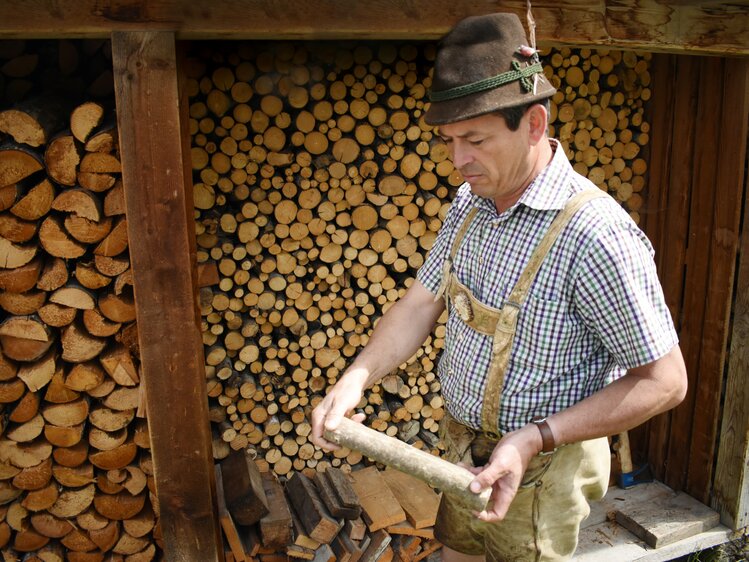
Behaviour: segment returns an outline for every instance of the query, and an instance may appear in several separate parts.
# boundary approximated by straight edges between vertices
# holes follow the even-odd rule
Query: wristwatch
[[[531,419],[531,423],[535,424],[539,429],[542,439],[542,453],[552,453],[556,447],[554,436],[552,431],[545,417],[538,416]]]

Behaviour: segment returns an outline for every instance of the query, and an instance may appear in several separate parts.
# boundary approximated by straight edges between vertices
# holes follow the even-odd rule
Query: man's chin
[[[487,186],[483,182],[479,181],[471,182],[467,181],[473,194],[482,197],[487,197],[488,193]]]

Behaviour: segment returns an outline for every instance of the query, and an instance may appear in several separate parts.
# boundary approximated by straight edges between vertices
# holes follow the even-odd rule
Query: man
[[[547,138],[548,100],[556,91],[546,80],[516,15],[496,14],[463,19],[443,40],[437,53],[427,122],[437,125],[464,180],[431,252],[406,295],[381,318],[369,343],[312,414],[312,441],[328,449],[336,448],[321,436],[359,403],[363,390],[397,367],[418,349],[448,304],[447,342],[438,368],[447,412],[440,429],[448,460],[466,463],[476,475],[471,490],[493,488],[488,510],[475,515],[453,498],[443,495],[435,528],[446,561],[565,560],[575,552],[580,522],[589,514],[588,501],[602,497],[608,484],[610,456],[606,438],[633,427],[681,402],[686,392],[685,366],[655,270],[650,243],[617,203],[572,169],[557,141]]]

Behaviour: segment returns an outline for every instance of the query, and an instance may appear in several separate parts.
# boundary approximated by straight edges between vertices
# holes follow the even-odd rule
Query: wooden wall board
[[[180,121],[180,103],[174,34],[167,32],[117,32],[112,35],[112,45],[119,134],[141,356],[156,482],[166,560],[218,560],[223,558],[216,506],[216,491],[211,449],[211,434],[208,418],[203,354],[196,305],[195,263],[191,259],[191,241],[194,237],[194,226],[187,218],[191,216],[190,199],[185,194],[191,181],[185,174],[185,160],[190,154],[184,152]]]
[[[467,16],[503,10],[516,12],[524,21],[527,5],[524,0],[506,0],[500,4],[490,0],[470,0],[459,2],[443,0],[371,0],[363,3],[346,0],[317,0],[290,4],[253,0],[226,0],[198,6],[190,0],[113,0],[103,3],[98,0],[59,0],[53,4],[15,0],[4,0],[0,5],[0,37],[106,37],[110,31],[160,30],[176,32],[179,39],[229,38],[234,39],[339,39],[346,38],[409,39],[437,39],[457,21]],[[736,3],[699,0],[692,2],[659,2],[655,0],[565,0],[563,9],[553,0],[537,0],[532,5],[539,44],[590,46],[594,45],[629,49],[726,54],[749,54],[749,32],[746,25],[746,7]]]
[[[653,158],[650,164],[650,180],[654,187],[653,200],[647,203],[652,212],[645,225],[655,248],[657,265],[667,304],[680,337],[683,320],[683,299],[692,184],[691,168],[696,125],[694,119],[682,119],[682,115],[695,115],[697,108],[697,97],[694,91],[699,75],[698,59],[694,57],[680,57],[662,56],[656,58],[658,68],[668,74],[659,78],[654,87],[654,118],[658,119],[653,126]],[[682,428],[675,428],[677,409],[658,416],[649,425],[649,436],[646,455],[635,455],[647,458],[653,467],[656,478],[665,479],[668,454],[674,447],[689,447]],[[694,388],[694,370],[688,372],[690,379],[690,388]],[[642,449],[635,439],[634,450]],[[687,405],[681,405],[687,412],[691,410]]]
[[[687,480],[691,455],[697,450],[692,433],[697,393],[705,374],[700,372],[700,357],[704,347],[703,334],[707,303],[707,291],[709,272],[709,255],[715,197],[714,179],[715,173],[715,160],[711,153],[719,133],[714,117],[720,98],[720,68],[706,59],[699,59],[698,64],[698,80],[693,83],[697,96],[697,110],[693,113],[695,126],[690,162],[684,163],[686,171],[690,174],[692,182],[689,207],[684,279],[679,327],[680,343],[689,379],[689,386],[685,400],[674,410],[668,454],[668,464],[665,483],[676,490],[683,490]],[[709,444],[709,455],[713,450],[713,445]]]
[[[743,230],[738,241],[740,248],[732,315],[733,319],[727,374],[725,398],[721,423],[719,448],[717,457],[712,504],[721,514],[722,523],[733,529],[740,529],[749,526],[749,438],[749,350],[746,344],[749,339],[749,205],[744,204]],[[723,120],[732,119],[734,123],[743,124],[743,129],[735,127],[722,138],[726,146],[731,148],[734,156],[746,154],[749,129],[749,61],[745,60],[727,61],[725,92],[733,101],[725,105]],[[746,175],[743,167],[737,171],[733,168],[720,165],[717,185],[743,189],[746,202]]]
[[[658,272],[663,278],[664,264],[663,240],[668,223],[669,171],[668,165],[674,141],[675,143],[673,126],[675,109],[672,96],[666,94],[672,91],[672,85],[676,79],[677,63],[676,57],[668,55],[655,55],[652,60],[653,90],[655,94],[646,110],[652,131],[650,147],[647,198],[642,210],[643,228],[656,249],[655,259]],[[654,468],[662,467],[668,443],[671,415],[670,411],[657,416],[641,426],[630,431],[633,458],[639,464],[649,461]]]
[[[655,418],[633,432],[635,458],[650,461],[656,476],[677,490],[684,490],[704,502],[710,501],[722,398],[723,380],[740,226],[740,210],[745,199],[744,184],[747,128],[745,115],[746,91],[742,81],[746,60],[656,55],[653,61],[652,143],[645,229],[656,249],[656,262],[668,305],[674,318],[687,366],[690,387],[685,401],[675,409]],[[737,493],[738,481],[734,478],[730,487]]]
[[[744,197],[743,184],[734,178],[742,176],[738,171],[745,166],[747,128],[735,125],[746,123],[746,119],[737,119],[736,108],[742,106],[742,98],[746,97],[746,91],[736,89],[737,81],[730,79],[731,67],[738,61],[706,59],[705,63],[719,66],[717,96],[713,116],[709,120],[715,123],[714,137],[700,136],[700,144],[706,153],[702,160],[714,162],[704,179],[705,183],[712,186],[715,196],[711,231],[708,235],[709,243],[709,261],[706,288],[706,307],[701,340],[702,350],[698,366],[699,377],[692,426],[693,442],[685,491],[707,503],[712,483],[718,424],[720,420],[726,350],[735,271],[741,208]],[[708,106],[714,102],[708,99]]]

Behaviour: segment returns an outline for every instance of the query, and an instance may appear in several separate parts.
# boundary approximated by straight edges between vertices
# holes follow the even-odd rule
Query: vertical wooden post
[[[112,46],[121,157],[143,376],[166,561],[223,560],[215,498],[215,487],[202,346],[199,329],[193,255],[192,189],[180,127],[180,105],[174,32],[113,32]]]
[[[736,530],[749,527],[749,349],[747,345],[749,338],[749,193],[744,172],[747,161],[747,138],[749,131],[749,60],[727,60],[725,92],[732,97],[729,111],[724,119],[732,117],[737,126],[733,127],[734,133],[723,138],[725,145],[740,161],[739,165],[728,168],[721,166],[716,189],[723,189],[733,185],[744,189],[744,205],[743,228],[739,242],[740,252],[733,310],[733,324],[728,364],[728,372],[715,477],[713,488],[713,507],[721,513],[722,523]],[[724,147],[717,147],[720,153]]]

